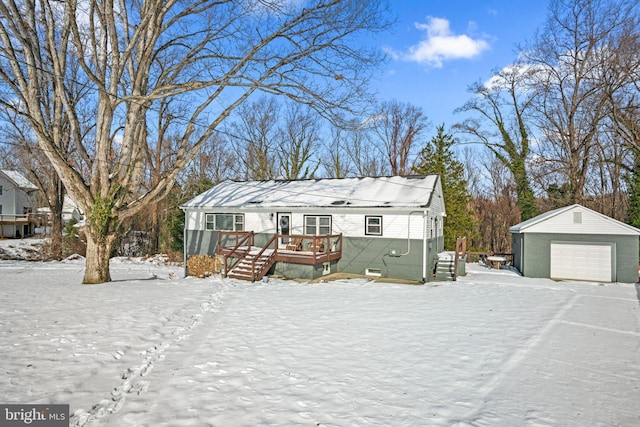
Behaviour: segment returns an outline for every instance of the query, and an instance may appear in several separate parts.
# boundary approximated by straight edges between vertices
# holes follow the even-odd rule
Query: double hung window
[[[209,214],[205,214],[205,230],[214,231],[244,231],[244,215],[240,214]]]
[[[304,216],[305,234],[310,235],[331,235],[331,216],[312,215]]]

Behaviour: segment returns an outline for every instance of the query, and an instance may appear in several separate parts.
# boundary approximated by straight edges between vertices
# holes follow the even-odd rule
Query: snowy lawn
[[[83,261],[48,263],[0,260],[0,403],[69,403],[73,425],[102,426],[562,426],[640,426],[640,315],[638,293],[634,284],[575,283],[523,278],[512,272],[468,265],[469,274],[455,283],[434,283],[423,286],[371,283],[359,279],[307,285],[278,279],[254,284],[230,280],[181,278],[181,268],[117,259],[112,262],[113,284],[82,286]]]

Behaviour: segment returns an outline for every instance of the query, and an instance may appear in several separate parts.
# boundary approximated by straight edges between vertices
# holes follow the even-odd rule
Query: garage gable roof
[[[429,207],[434,193],[440,193],[441,189],[438,175],[418,175],[410,176],[374,177],[330,179],[248,181],[224,181],[185,203],[182,208],[220,207],[235,208],[313,207],[350,208],[374,207],[397,208],[420,208]]]
[[[574,234],[598,234],[621,235],[635,235],[640,236],[640,230],[636,228],[578,204],[574,204],[569,206],[549,211],[514,226],[508,230],[512,233],[541,233]]]

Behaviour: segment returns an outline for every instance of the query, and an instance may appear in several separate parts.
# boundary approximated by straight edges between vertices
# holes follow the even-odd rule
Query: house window
[[[310,235],[327,235],[331,234],[331,216],[304,216],[305,234]]]
[[[3,212],[2,211],[2,205],[0,205],[0,214],[1,216]]]
[[[244,216],[241,214],[205,214],[205,230],[214,231],[244,231]]]
[[[382,216],[365,216],[365,235],[369,235],[382,236]]]
[[[0,185],[0,195],[4,194],[3,193],[3,186]]]

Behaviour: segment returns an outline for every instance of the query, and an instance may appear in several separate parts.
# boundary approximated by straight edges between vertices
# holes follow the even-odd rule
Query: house
[[[638,278],[639,244],[640,230],[580,205],[576,204],[547,212],[511,227],[514,258],[514,265],[524,276],[531,277],[608,282],[636,282]]]
[[[20,173],[16,171],[6,170],[0,170],[0,238],[9,237],[24,237],[32,235],[36,224],[36,216],[32,215],[36,201],[35,196],[38,188]]]
[[[438,253],[443,250],[443,220],[445,209],[439,175],[328,179],[251,181],[224,181],[181,206],[186,213],[184,236],[185,259],[193,255],[218,254],[225,258],[225,271],[229,276],[257,280],[268,272],[291,278],[310,279],[337,272],[361,274],[377,277],[394,278],[425,282],[431,279]]]
[[[71,221],[78,223],[84,221],[85,217],[83,212],[78,206],[76,202],[68,194],[64,194],[63,203],[61,217],[63,225]],[[51,209],[48,207],[41,207],[37,209],[38,213],[49,216],[51,215]]]

